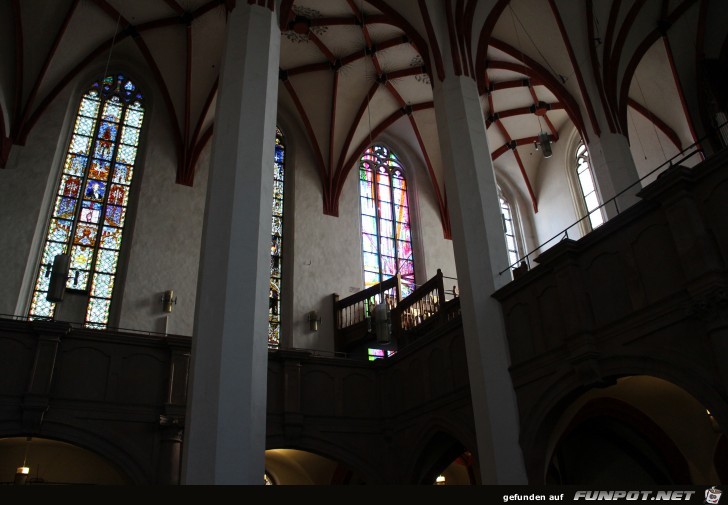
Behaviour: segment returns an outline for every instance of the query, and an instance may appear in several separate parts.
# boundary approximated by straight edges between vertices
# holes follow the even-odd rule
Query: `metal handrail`
[[[651,171],[616,194],[611,198],[600,205],[598,207],[539,245],[526,254],[518,257],[517,261],[509,265],[503,270],[498,273],[500,275],[523,263],[524,259],[530,270],[530,256],[541,249],[546,245],[558,238],[561,240],[568,239],[568,230],[578,225],[593,213],[613,203],[618,216],[620,211],[617,199],[623,195],[632,188],[651,176],[667,165],[670,167],[682,163],[696,154],[703,154],[703,149],[700,144],[711,137],[720,133],[720,129],[728,126],[728,120],[717,127],[711,132],[667,160]],[[693,148],[694,150],[689,154],[684,156],[682,155]],[[680,160],[675,161],[679,156],[683,156]],[[592,229],[586,233],[591,233]]]

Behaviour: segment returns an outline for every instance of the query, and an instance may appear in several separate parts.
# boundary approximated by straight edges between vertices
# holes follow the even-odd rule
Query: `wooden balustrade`
[[[392,335],[398,349],[417,338],[429,328],[434,325],[446,322],[459,314],[459,304],[457,298],[447,301],[442,272],[439,268],[436,275],[417,288],[405,298],[401,298],[401,283],[399,275],[340,300],[337,294],[333,295],[335,326],[335,350],[341,352],[346,352],[356,345],[369,339],[375,340],[369,318],[376,304],[385,301],[389,305]],[[457,296],[454,289],[452,295]]]
[[[337,294],[333,294],[333,306],[335,321],[335,350],[339,352],[345,352],[352,346],[367,338],[370,332],[368,317],[372,312],[376,304],[386,301],[391,309],[395,308],[401,299],[401,281],[399,273],[389,279],[342,299]]]
[[[438,269],[437,274],[422,285],[418,287],[392,310],[391,315],[393,336],[400,347],[410,342],[411,337],[421,329],[429,322],[433,322],[440,319],[442,305],[445,301],[445,295],[442,270]]]

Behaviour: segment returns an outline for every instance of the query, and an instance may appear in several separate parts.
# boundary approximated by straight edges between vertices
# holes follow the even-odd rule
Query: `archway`
[[[709,449],[716,446],[718,434],[714,430],[705,407],[686,391],[670,382],[650,376],[630,376],[621,378],[611,387],[592,389],[574,400],[565,410],[553,432],[546,476],[546,484],[573,485],[610,485],[629,483],[635,485],[665,485],[712,484],[718,476]],[[680,411],[680,416],[673,415],[676,410]]]
[[[330,458],[306,451],[291,449],[268,449],[265,456],[266,484],[279,485],[343,485],[364,484],[360,476],[343,464]]]
[[[473,467],[473,457],[470,451],[460,442],[451,436],[443,432],[436,432],[422,450],[415,466],[415,470],[413,474],[413,483],[427,485],[471,485],[477,484]]]
[[[23,437],[0,438],[0,484],[11,483],[30,485],[70,484],[89,485],[128,485],[133,483],[126,475],[108,460],[93,452],[79,446],[61,441],[45,438]],[[20,470],[18,469],[24,467],[28,469],[23,477]]]

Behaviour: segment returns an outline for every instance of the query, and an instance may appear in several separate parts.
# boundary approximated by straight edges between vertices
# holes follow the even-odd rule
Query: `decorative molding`
[[[418,54],[412,58],[409,64],[410,68],[419,67],[423,68],[423,73],[414,76],[415,80],[427,86],[431,86],[431,82],[430,77],[425,70],[423,58],[420,54]]]
[[[295,14],[295,19],[288,24],[288,29],[282,33],[289,41],[296,43],[309,43],[309,31],[320,37],[328,31],[328,26],[311,25],[310,20],[322,17],[320,11],[311,8],[295,5],[291,8]],[[304,33],[300,33],[293,28],[297,20],[308,24],[308,30]]]

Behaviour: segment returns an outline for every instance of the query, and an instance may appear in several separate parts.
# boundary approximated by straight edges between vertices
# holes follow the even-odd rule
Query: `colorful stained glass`
[[[71,153],[80,154],[84,155],[88,153],[91,143],[91,138],[86,136],[78,135],[74,135],[71,142],[71,146],[69,150]]]
[[[361,214],[368,216],[377,216],[376,212],[375,203],[373,198],[363,197],[361,200]]]
[[[86,200],[82,203],[82,207],[81,212],[79,217],[79,221],[85,223],[98,223],[101,215],[102,208],[102,204]]]
[[[95,120],[91,118],[81,117],[83,116],[78,116],[74,129],[74,133],[90,137],[93,133],[95,125]]]
[[[124,145],[120,145],[117,150],[116,161],[118,163],[122,163],[132,165],[134,164],[137,152],[137,149],[134,147]]]
[[[382,237],[380,240],[380,254],[388,256],[394,256],[394,240]]]
[[[97,180],[89,179],[87,183],[84,195],[85,195],[85,198],[96,201],[102,201],[104,197],[106,189],[106,183]]]
[[[376,234],[377,232],[376,219],[368,215],[364,214],[362,217],[362,232],[366,234]]]
[[[100,247],[107,249],[119,250],[121,245],[122,233],[122,228],[113,228],[104,226],[102,232]]]
[[[76,203],[78,200],[74,198],[62,197],[58,197],[56,202],[56,206],[54,210],[53,216],[56,217],[66,219],[72,219],[74,216]]]
[[[129,185],[131,181],[133,173],[132,167],[124,164],[117,163],[114,165],[113,182],[122,184]]]
[[[140,130],[138,128],[126,127],[122,131],[121,142],[126,145],[137,146],[139,137]]]
[[[92,225],[84,223],[79,223],[76,228],[76,232],[74,238],[74,244],[93,247],[96,243],[96,237],[98,229],[97,225]]]
[[[367,270],[372,270],[378,269],[379,262],[379,258],[377,254],[369,252],[364,252],[363,255],[364,268]]]
[[[80,269],[84,270],[89,269],[92,261],[94,249],[90,247],[86,247],[74,246],[71,253],[70,264],[71,269]]]
[[[273,189],[271,235],[270,279],[269,296],[269,313],[268,344],[269,348],[277,348],[280,344],[280,313],[281,293],[283,237],[284,184],[285,168],[285,148],[283,136],[280,130],[276,129],[273,169]]]
[[[109,192],[108,203],[113,205],[117,205],[126,206],[128,198],[127,188],[124,186],[116,184],[112,184],[109,188]]]
[[[113,290],[114,281],[115,277],[112,275],[98,273],[94,275],[91,288],[91,296],[96,297],[110,298]]]
[[[88,326],[101,329],[105,327],[108,320],[110,305],[110,299],[99,298],[91,297],[87,306],[86,321]]]
[[[115,97],[106,102],[103,109],[103,119],[106,121],[119,123],[122,113],[122,109],[119,99]]]
[[[64,168],[64,172],[72,175],[83,176],[86,166],[88,159],[86,156],[76,155],[78,154],[69,153]]]
[[[369,287],[376,284],[380,282],[380,275],[378,272],[366,271],[365,270],[364,275],[365,287]]]
[[[69,220],[55,219],[51,219],[51,223],[49,228],[48,239],[57,242],[67,242],[69,238],[73,222]]]
[[[96,268],[97,272],[111,273],[115,273],[118,260],[118,252],[104,249],[99,249]]]
[[[82,101],[81,105],[79,109],[79,116],[84,116],[95,119],[98,113],[100,102],[96,99],[91,96],[86,96]]]
[[[41,263],[47,265],[52,265],[56,255],[65,253],[66,244],[56,242],[48,241],[45,246],[43,254]]]
[[[77,270],[71,269],[69,278],[66,284],[67,289],[81,290],[85,290],[89,280],[89,272],[85,270]]]
[[[94,159],[91,164],[88,174],[89,178],[104,181],[108,178],[108,176],[110,169],[110,163],[107,161],[103,161],[96,159]]]
[[[132,104],[128,109],[126,118],[125,122],[127,125],[140,128],[143,120],[143,109],[137,104]]]
[[[82,185],[82,179],[74,176],[64,175],[62,178],[60,186],[60,193],[65,196],[69,197],[78,198],[80,189]]]
[[[40,275],[37,280],[36,287],[37,290],[43,290],[47,291],[50,284],[50,276],[52,268],[52,265],[47,265],[44,271],[44,275]]]
[[[366,252],[372,252],[378,254],[379,250],[378,245],[378,239],[376,234],[363,234],[363,250],[366,254]]]
[[[64,172],[59,183],[53,214],[49,224],[43,255],[36,279],[35,288],[29,312],[30,317],[54,317],[55,305],[46,300],[49,282],[48,275],[55,256],[69,250],[71,258],[69,279],[66,284],[67,288],[86,292],[89,296],[86,317],[86,326],[104,329],[107,323],[121,246],[126,209],[143,118],[142,95],[133,83],[122,74],[114,74],[93,83],[81,100],[64,164]],[[87,157],[92,150],[94,158]]]
[[[411,292],[414,288],[410,225],[406,189],[406,183],[401,165],[396,155],[383,146],[376,145],[367,149],[361,157],[359,169],[359,177],[362,243],[365,287],[373,285],[398,273],[402,276],[402,284],[403,294]]]
[[[31,303],[31,314],[37,318],[47,318],[53,316],[54,309],[54,305],[46,300],[46,292],[36,291],[33,296],[33,299]]]
[[[111,226],[119,227],[123,226],[125,216],[126,212],[125,208],[116,206],[107,206],[104,223]]]

